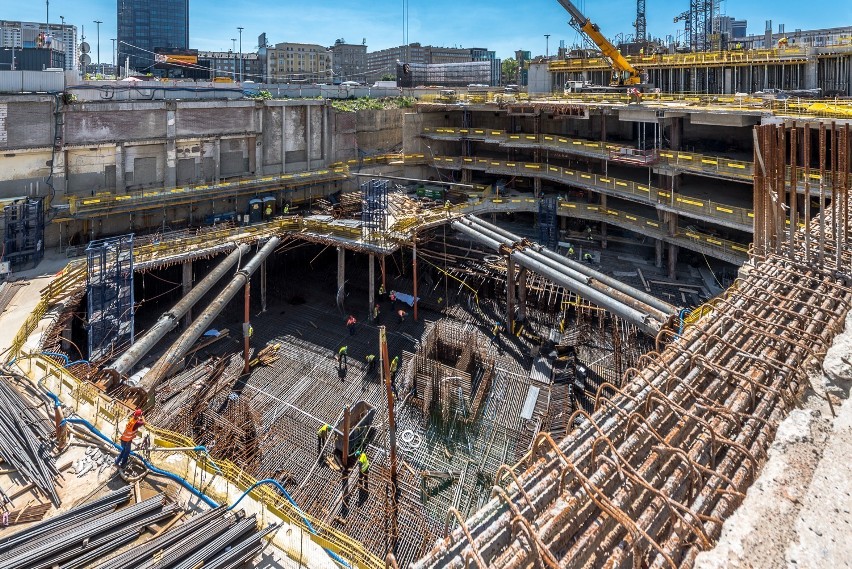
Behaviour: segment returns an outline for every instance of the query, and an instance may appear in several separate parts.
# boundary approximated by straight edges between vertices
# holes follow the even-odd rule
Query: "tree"
[[[381,76],[381,80],[384,81],[395,81],[396,77],[390,73],[386,73]]]
[[[514,58],[508,58],[503,60],[501,65],[502,77],[502,84],[518,83],[517,78],[519,68],[518,63]]]

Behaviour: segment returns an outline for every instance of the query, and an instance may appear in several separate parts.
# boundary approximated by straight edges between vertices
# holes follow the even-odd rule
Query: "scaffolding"
[[[362,237],[366,242],[375,243],[384,239],[388,226],[388,195],[391,183],[387,180],[378,180],[374,179],[361,184],[361,207]]]
[[[3,260],[9,262],[12,268],[20,267],[30,262],[34,265],[40,261],[44,254],[44,231],[43,198],[36,198],[23,200],[4,207],[4,216],[5,224]]]
[[[117,237],[92,241],[87,248],[87,307],[88,329],[88,353],[90,361],[96,361],[110,355],[113,349],[124,348],[133,343],[134,335],[133,247],[133,233]]]
[[[557,197],[547,197],[539,200],[539,243],[548,249],[555,250],[558,244],[557,209]]]

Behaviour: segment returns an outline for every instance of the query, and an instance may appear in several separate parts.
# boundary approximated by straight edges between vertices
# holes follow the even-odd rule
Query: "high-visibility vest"
[[[328,424],[325,424],[319,428],[317,432],[318,436],[321,437],[327,436],[327,435],[331,428]]]
[[[390,369],[391,373],[395,372],[398,367],[399,362],[399,358],[397,355],[396,358],[395,356],[391,362],[390,367]]]
[[[121,441],[126,442],[131,442],[136,436],[138,432],[139,428],[145,424],[144,420],[140,419],[138,420],[134,418],[129,421],[126,425],[125,429],[121,437]]]
[[[348,350],[348,346],[344,346],[339,349],[338,354],[341,355],[346,354]]]
[[[367,355],[365,359],[366,359],[367,363],[371,363],[375,360],[376,356],[372,354],[368,355]]]
[[[365,453],[361,453],[358,460],[360,466],[360,470],[362,474],[367,474],[370,464],[370,463]]]

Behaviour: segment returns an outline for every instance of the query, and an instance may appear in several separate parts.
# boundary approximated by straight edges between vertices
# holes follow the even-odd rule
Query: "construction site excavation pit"
[[[119,345],[96,361],[87,356],[84,323],[88,298],[82,293],[66,306],[43,339],[43,351],[86,361],[71,368],[129,406],[143,406],[150,422],[206,448],[213,460],[232,463],[256,480],[277,480],[304,512],[355,538],[380,557],[394,540],[398,563],[403,567],[420,557],[443,535],[449,510],[467,518],[488,502],[502,465],[522,461],[540,431],[564,437],[578,411],[592,413],[598,396],[613,396],[625,371],[634,366],[655,340],[635,324],[603,309],[542,275],[523,269],[508,283],[509,258],[442,224],[417,236],[416,257],[411,243],[389,248],[382,254],[291,237],[234,249],[229,253],[146,268],[134,278],[136,341],[132,349]],[[397,452],[397,496],[392,496],[387,392],[383,372],[380,326],[384,327],[394,406]],[[608,252],[596,247],[594,270],[625,264],[618,258],[628,254],[616,244]],[[515,232],[535,231],[531,217],[514,216],[499,223]],[[360,483],[356,454],[363,451],[371,464],[366,488]],[[635,272],[614,272],[624,280],[655,279],[652,265],[640,279]],[[345,408],[352,412],[348,450],[344,450]],[[166,318],[170,322],[156,342],[147,342]],[[317,433],[324,424],[331,427],[330,437],[321,441]],[[195,290],[194,307],[184,312],[189,290]],[[577,251],[559,251],[567,260],[581,258]],[[251,271],[249,293],[239,275]],[[654,284],[655,295],[675,297]],[[229,298],[221,297],[229,287],[237,292]],[[265,251],[269,255],[256,263],[252,260]],[[413,304],[417,271],[417,309]]]

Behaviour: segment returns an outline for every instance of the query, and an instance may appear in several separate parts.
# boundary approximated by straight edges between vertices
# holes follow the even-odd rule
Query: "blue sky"
[[[369,0],[358,2],[327,0],[323,2],[271,2],[267,0],[190,0],[190,47],[205,50],[228,50],[232,45],[230,39],[237,37],[236,26],[243,26],[243,49],[248,52],[256,46],[258,34],[265,31],[270,42],[293,41],[331,45],[338,38],[344,38],[350,43],[360,43],[365,37],[369,52],[403,44],[402,0]],[[510,57],[516,49],[530,50],[534,55],[545,53],[545,34],[550,34],[550,53],[554,52],[562,39],[568,46],[579,40],[567,23],[569,16],[556,0],[466,0],[409,0],[408,39],[412,42],[445,46],[486,47],[497,51],[498,58]],[[848,0],[815,0],[805,3],[788,0],[741,1],[737,2],[723,1],[722,13],[749,20],[749,33],[762,33],[766,20],[785,24],[787,30],[852,25],[852,3]],[[96,45],[95,20],[101,20],[101,58],[107,63],[116,27],[116,0],[50,0],[50,20],[58,23],[60,14],[70,23],[85,27],[85,34],[95,52]],[[609,37],[633,32],[632,23],[635,18],[635,0],[574,0],[587,16]],[[682,23],[673,24],[673,17],[688,7],[688,0],[647,0],[648,31],[655,36],[664,37],[683,29]],[[45,21],[45,4],[41,1],[1,0],[0,19]]]

